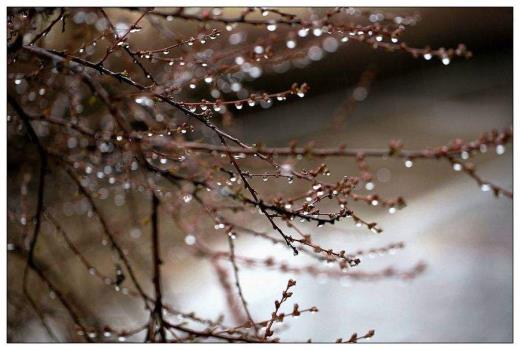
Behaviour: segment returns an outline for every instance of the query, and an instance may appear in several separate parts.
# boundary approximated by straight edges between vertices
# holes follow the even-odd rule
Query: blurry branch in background
[[[371,69],[367,69],[362,73],[358,82],[341,105],[335,110],[332,116],[331,128],[335,129],[342,128],[346,128],[349,123],[345,123],[347,117],[353,113],[355,109],[357,103],[365,100],[369,93],[370,87],[374,80],[376,76],[375,71]]]
[[[384,232],[379,224],[361,216],[352,208],[355,201],[393,213],[407,206],[404,197],[386,199],[374,192],[373,176],[369,161],[373,158],[394,158],[410,168],[417,161],[444,160],[476,181],[481,190],[512,198],[512,192],[479,177],[471,159],[493,147],[500,156],[512,138],[512,129],[487,132],[469,143],[458,139],[447,145],[419,150],[406,150],[400,141],[392,140],[387,149],[355,149],[340,145],[334,148],[291,145],[276,148],[258,143],[250,145],[225,129],[226,122],[246,108],[269,108],[288,99],[304,98],[311,88],[306,82],[290,82],[283,91],[256,91],[253,82],[270,73],[284,73],[293,66],[301,68],[355,42],[391,52],[399,51],[424,60],[439,59],[445,66],[457,57],[470,58],[472,54],[462,44],[454,49],[413,48],[399,39],[403,32],[411,29],[419,19],[418,14],[406,15],[348,8],[310,9],[304,14],[292,14],[277,9],[245,8],[236,17],[223,9],[102,9],[98,8],[8,9],[8,116],[9,148],[32,173],[24,170],[19,209],[8,214],[24,232],[27,225],[34,225],[32,236],[10,234],[8,248],[26,260],[22,290],[52,340],[116,341],[183,342],[191,341],[278,342],[278,326],[289,318],[319,311],[315,306],[301,310],[296,303],[289,314],[281,310],[296,282],[290,279],[269,320],[251,313],[241,283],[239,266],[261,268],[295,274],[322,275],[368,281],[393,278],[408,280],[416,277],[426,269],[423,262],[403,271],[392,266],[372,273],[356,269],[365,255],[386,254],[405,247],[403,242],[357,251],[322,246],[313,239],[314,228],[346,221],[375,235]],[[55,247],[57,242],[38,239],[43,218],[48,220],[87,273],[103,282],[103,288],[133,297],[146,310],[148,322],[126,330],[103,324],[72,306],[79,301],[72,292],[61,292],[70,284],[65,273],[60,281],[52,281],[36,261],[53,260],[53,256],[40,254],[39,246]],[[227,326],[223,317],[213,320],[171,307],[163,290],[162,257],[171,230],[161,230],[159,224],[168,217],[183,233],[187,252],[209,260],[226,295],[228,305],[236,324]],[[70,195],[65,188],[72,183],[74,200],[83,203],[80,215],[99,223],[93,225],[101,239],[100,254],[111,254],[115,278],[102,271],[77,242],[78,231],[67,227],[59,207],[46,197],[46,175],[62,187],[59,197]],[[118,227],[116,209],[133,201],[135,196],[150,204],[150,251],[145,247],[153,267],[141,268],[130,252],[134,243],[121,235],[131,229],[124,222],[139,222],[137,210],[131,210]],[[26,282],[29,269],[35,272],[70,315],[77,335],[57,336],[44,311],[30,294]],[[324,270],[316,265],[298,267],[283,261],[282,257],[251,258],[238,253],[234,240],[241,234],[289,248],[289,258],[301,253],[336,268]],[[344,124],[344,117],[353,111],[354,103],[364,99],[375,76],[372,70],[365,70],[352,94],[334,115],[334,123]],[[330,156],[351,159],[357,166],[358,174],[332,174],[325,162]],[[28,184],[37,172],[39,181],[32,218],[28,213]],[[273,229],[266,232],[257,231],[249,225],[257,214]],[[161,34],[141,46],[135,38],[154,31]],[[267,193],[274,179],[286,183],[275,196]],[[211,246],[218,240],[227,240],[229,251],[217,251]],[[354,342],[374,336],[373,329],[361,336],[354,334],[345,342]],[[30,154],[36,145],[39,157],[38,170]],[[113,195],[116,204],[109,208],[105,200]],[[183,23],[180,31],[169,22]],[[308,161],[309,166],[297,166],[299,161]],[[230,266],[218,263],[226,259]]]

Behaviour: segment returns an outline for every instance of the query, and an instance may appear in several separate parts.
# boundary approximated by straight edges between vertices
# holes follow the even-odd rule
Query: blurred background
[[[512,201],[481,191],[472,179],[453,170],[447,161],[418,161],[409,169],[399,160],[368,159],[375,175],[375,191],[391,199],[402,194],[408,207],[391,216],[385,210],[358,205],[355,209],[360,215],[378,223],[385,229],[382,235],[370,234],[348,222],[321,229],[314,239],[324,246],[343,247],[348,251],[403,241],[407,247],[396,254],[365,258],[359,268],[366,272],[390,265],[404,269],[420,261],[427,263],[427,270],[415,280],[407,282],[392,280],[366,282],[299,275],[242,267],[240,273],[243,290],[255,319],[269,319],[274,301],[279,296],[290,277],[297,280],[292,301],[304,306],[317,306],[320,312],[290,320],[287,329],[276,330],[282,341],[305,340],[309,338],[316,342],[331,342],[339,337],[348,338],[352,333],[375,329],[374,342],[512,342],[512,224]],[[401,38],[411,46],[454,47],[463,42],[474,54],[471,60],[455,59],[447,67],[437,60],[414,59],[405,53],[388,53],[355,43],[345,46],[302,69],[296,67],[283,74],[267,74],[252,85],[259,90],[282,91],[293,82],[307,82],[312,89],[304,99],[290,99],[269,109],[248,109],[236,115],[226,129],[250,143],[259,142],[280,147],[297,138],[301,145],[311,140],[318,146],[331,147],[343,143],[352,148],[386,148],[390,139],[401,139],[408,150],[446,144],[456,137],[469,141],[494,128],[501,129],[512,125],[513,53],[512,52],[512,8],[392,8],[392,12],[418,12],[422,19]],[[182,232],[173,232],[167,248],[163,250],[165,300],[183,310],[215,318],[228,307],[214,271],[206,261],[188,254]],[[72,255],[49,250],[49,254],[58,254],[66,266],[70,293],[83,301],[85,312],[102,316],[97,322],[130,328],[147,319],[142,309],[132,306],[130,297],[101,294],[83,287],[87,283],[102,289],[102,283],[93,281]],[[11,302],[8,306],[9,336],[11,341],[46,341],[48,337],[33,314],[21,312],[16,300],[20,285],[21,259],[8,254],[8,288]],[[507,145],[505,154],[498,156],[491,150],[475,159],[479,175],[512,191],[512,147]],[[302,256],[295,257],[286,249],[241,234],[236,240],[237,254],[257,257],[276,256],[295,265],[306,265],[311,261]],[[331,158],[327,162],[334,174],[356,173],[356,163],[350,159]],[[18,178],[9,163],[9,208],[17,206]],[[85,227],[83,219],[68,218],[67,225],[79,238],[95,228]],[[340,107],[353,93],[357,102],[339,124],[334,122]],[[85,238],[81,243],[91,257],[104,264],[97,250],[100,243]],[[357,82],[367,69],[376,74],[368,89],[356,90]],[[146,265],[139,251],[139,242],[149,242],[130,229],[137,246],[130,249],[137,262]],[[124,10],[112,9],[110,14],[124,19],[133,15]],[[65,317],[55,301],[48,309],[59,317]],[[261,230],[269,229],[261,217],[251,224]],[[18,229],[10,221],[8,240]],[[225,242],[214,241],[214,248],[226,249]],[[275,188],[284,191],[281,179]],[[56,205],[62,205],[59,198],[54,198]]]

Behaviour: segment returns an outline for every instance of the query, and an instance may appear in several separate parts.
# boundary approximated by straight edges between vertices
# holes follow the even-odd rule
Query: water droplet
[[[501,155],[505,153],[505,149],[504,145],[499,144],[499,145],[496,146],[496,153],[499,155]]]
[[[196,242],[196,237],[194,235],[190,234],[189,234],[187,235],[186,235],[184,240],[186,245],[188,245],[190,246],[195,244]]]
[[[309,32],[309,28],[303,28],[299,30],[298,31],[298,36],[302,37],[306,37],[307,36]]]
[[[407,159],[404,164],[405,164],[405,167],[410,168],[413,166],[413,161],[409,159]]]
[[[375,186],[373,182],[367,182],[365,185],[366,190],[370,191],[374,189]]]
[[[484,192],[490,191],[491,190],[491,186],[489,184],[483,183],[481,186],[481,190]]]
[[[459,163],[454,163],[453,166],[453,170],[456,171],[461,171],[462,169],[462,165]]]
[[[296,41],[291,39],[287,41],[286,44],[287,48],[292,49],[296,47]]]
[[[396,212],[396,208],[394,207],[390,207],[388,210],[389,214],[395,214]]]

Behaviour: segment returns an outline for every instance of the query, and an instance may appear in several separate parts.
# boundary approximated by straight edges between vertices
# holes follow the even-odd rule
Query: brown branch
[[[147,340],[154,342],[158,340],[161,342],[166,342],[166,336],[163,315],[163,308],[161,286],[161,279],[160,266],[162,265],[162,261],[160,257],[160,247],[159,216],[158,212],[159,206],[159,200],[156,194],[152,191],[152,216],[151,220],[152,224],[152,245],[153,267],[153,282],[155,293],[155,304],[152,312],[149,329],[147,336]],[[160,338],[156,338],[157,334]]]
[[[230,253],[229,260],[233,268],[234,273],[235,283],[243,308],[247,316],[249,323],[249,325],[253,327],[257,336],[258,334],[258,328],[252,317],[243,294],[242,288],[240,283],[239,274],[239,270],[235,260],[235,256],[234,237],[228,234],[228,241]]]

